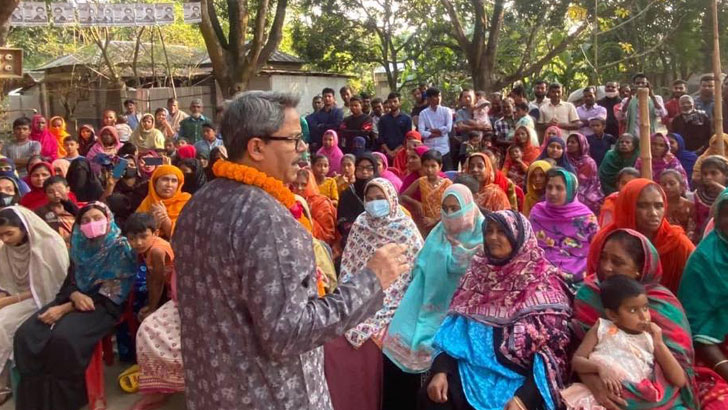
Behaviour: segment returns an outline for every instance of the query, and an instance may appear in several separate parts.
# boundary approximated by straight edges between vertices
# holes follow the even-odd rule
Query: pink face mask
[[[80,227],[81,232],[89,239],[94,239],[101,236],[105,234],[107,230],[108,220],[104,218],[103,220],[93,221],[83,224]]]

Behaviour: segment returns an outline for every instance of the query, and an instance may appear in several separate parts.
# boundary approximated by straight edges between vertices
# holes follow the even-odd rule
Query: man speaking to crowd
[[[251,91],[242,93],[229,106],[220,125],[230,161],[219,161],[215,167],[216,179],[197,192],[181,212],[173,240],[176,262],[187,403],[190,410],[244,409],[330,409],[331,405],[323,370],[322,345],[376,312],[383,304],[383,290],[410,267],[403,263],[403,251],[398,244],[380,248],[351,282],[341,284],[333,294],[318,299],[312,237],[297,219],[304,217],[287,185],[296,179],[300,155],[308,149],[302,137],[296,97],[286,93]]]

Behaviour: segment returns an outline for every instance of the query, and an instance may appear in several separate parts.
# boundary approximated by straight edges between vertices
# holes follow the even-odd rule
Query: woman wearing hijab
[[[537,160],[549,160],[553,161],[554,165],[573,173],[577,173],[567,156],[566,141],[560,137],[552,137],[546,141],[546,146],[544,150],[542,150]]]
[[[342,192],[340,196],[340,200],[337,209],[337,228],[342,238],[341,243],[343,249],[346,245],[349,232],[357,218],[365,211],[364,206],[364,189],[369,181],[379,176],[377,173],[376,161],[372,154],[366,153],[357,158],[355,164],[355,182]]]
[[[545,194],[546,180],[546,172],[552,168],[551,162],[543,161],[539,160],[532,163],[529,167],[526,182],[526,191],[522,213],[527,217],[531,214],[529,213],[535,204],[543,200]]]
[[[35,210],[46,204],[48,201],[43,185],[46,180],[55,174],[53,167],[50,163],[44,162],[40,162],[34,164],[29,170],[28,176],[30,191],[21,198],[20,205],[24,206],[32,210]]]
[[[627,133],[621,135],[612,149],[607,152],[599,167],[599,179],[605,196],[617,191],[617,177],[622,168],[633,167],[639,155],[639,138]]]
[[[147,180],[150,179],[156,169],[157,169],[158,165],[150,165],[146,163],[146,158],[157,158],[161,157],[154,151],[149,151],[142,153],[137,154],[137,165],[140,175]]]
[[[341,161],[344,155],[339,146],[338,134],[333,130],[328,130],[323,134],[322,141],[322,147],[315,154],[326,156],[329,160],[329,171],[327,175],[329,177],[333,177],[340,173]]]
[[[598,242],[592,242],[591,250],[596,255],[594,266],[590,268],[584,283],[578,290],[574,304],[573,330],[577,339],[582,340],[591,327],[601,318],[605,317],[605,311],[601,301],[600,282],[614,275],[626,275],[638,281],[646,287],[650,316],[650,320],[660,327],[665,344],[687,374],[689,382],[687,386],[679,389],[669,383],[660,371],[656,371],[652,386],[635,385],[624,382],[620,395],[614,395],[608,392],[605,386],[597,375],[582,376],[582,380],[589,388],[601,405],[630,409],[686,409],[711,408],[698,405],[697,395],[699,390],[695,383],[694,354],[690,326],[680,303],[673,293],[662,285],[662,267],[658,251],[645,236],[631,229],[616,229],[610,231]],[[702,372],[713,373],[705,368]],[[621,261],[618,265],[613,262],[617,260]]]
[[[381,177],[386,179],[391,182],[397,191],[400,192],[402,185],[402,181],[395,173],[390,170],[387,158],[385,154],[379,152],[375,152],[372,154],[376,157],[377,161],[378,172]]]
[[[52,165],[54,169],[56,175],[66,178],[68,171],[69,168],[71,163],[67,160],[62,158],[59,158],[52,162]]]
[[[384,377],[385,393],[383,409],[401,409],[414,408],[417,392],[421,386],[421,375],[429,370],[435,354],[432,344],[435,333],[441,324],[459,281],[476,252],[482,250],[483,239],[482,232],[483,217],[469,189],[462,184],[455,184],[447,188],[443,196],[441,221],[429,234],[416,260],[412,274],[412,280],[391,322],[384,342],[383,351],[386,356]]]
[[[513,187],[506,186],[505,190],[500,186],[495,183],[495,172],[491,162],[485,153],[473,153],[468,158],[465,165],[465,171],[480,183],[480,188],[475,196],[475,200],[478,206],[483,210],[491,212],[508,209],[517,209],[508,196],[509,188],[514,189]],[[513,198],[515,201],[515,192],[513,192]]]
[[[296,182],[293,184],[292,191],[296,194],[304,198],[310,211],[313,237],[323,241],[333,248],[336,241],[336,225],[337,219],[336,208],[331,200],[327,197],[320,194],[319,189],[312,171],[308,169],[303,169],[298,171]]]
[[[112,126],[106,126],[101,129],[98,134],[98,140],[87,153],[86,158],[89,162],[92,170],[98,176],[101,172],[100,160],[95,157],[106,156],[104,157],[112,158],[117,155],[119,149],[121,149],[123,145],[119,139],[118,133],[116,128]]]
[[[165,240],[171,238],[178,217],[183,207],[191,197],[190,194],[182,191],[184,185],[185,179],[184,175],[180,169],[171,165],[162,165],[157,168],[149,181],[148,195],[137,209],[137,212],[148,212],[153,214],[159,223],[160,229],[160,234]]]
[[[20,202],[21,196],[17,176],[11,173],[4,171],[0,171],[0,209],[6,207],[16,205]]]
[[[400,149],[396,154],[393,161],[393,168],[399,172],[399,176],[404,176],[409,172],[408,167],[408,151],[423,144],[421,134],[415,130],[410,130],[405,135],[404,147]]]
[[[145,150],[164,149],[165,141],[165,136],[161,131],[155,128],[155,122],[154,115],[147,113],[142,116],[139,125],[133,132],[129,140],[140,150]]]
[[[717,221],[716,228],[702,240],[688,261],[679,289],[678,296],[684,307],[692,332],[692,336],[698,359],[719,374],[724,381],[728,379],[728,363],[726,333],[725,329],[728,329],[728,283],[724,275],[728,270],[728,190],[724,190],[717,200],[714,208],[714,220]],[[705,405],[704,396],[701,401]]]
[[[79,158],[72,162],[68,170],[67,178],[71,192],[75,195],[77,200],[83,203],[97,201],[102,197],[104,190],[100,181],[97,175],[93,173],[92,166],[86,158]]]
[[[618,196],[615,204],[614,221],[599,231],[591,243],[587,265],[587,274],[595,273],[598,265],[599,253],[608,234],[617,229],[630,229],[635,230],[646,236],[658,250],[664,272],[661,283],[667,288],[676,293],[688,258],[695,247],[681,227],[670,225],[665,216],[665,209],[667,202],[666,195],[658,183],[642,178],[638,178],[627,183]]]
[[[587,139],[582,133],[572,133],[567,140],[567,157],[569,161],[574,167],[578,182],[577,196],[580,202],[588,207],[598,216],[604,197],[598,175],[598,168],[595,161],[590,155],[590,147]]]
[[[119,180],[111,179],[108,182],[101,200],[108,204],[115,216],[115,220],[119,226],[123,226],[127,218],[134,213],[139,206],[146,197],[148,192],[148,183],[149,179],[143,176],[135,158],[131,155],[127,155],[122,157],[128,161],[126,170]]]
[[[180,161],[178,166],[183,173],[185,178],[185,182],[183,186],[182,190],[192,195],[196,193],[207,181],[204,169],[200,161],[194,158],[190,158],[188,159],[184,159]]]
[[[12,159],[4,157],[6,158],[0,158],[0,175],[5,176],[14,180],[18,186],[19,192],[21,196],[29,192],[30,188],[27,183],[23,180],[19,178],[15,164]]]
[[[420,409],[513,409],[557,408],[561,406],[559,391],[568,373],[567,366],[570,331],[567,324],[571,313],[570,295],[560,278],[559,270],[545,258],[529,222],[521,213],[510,210],[487,213],[483,225],[484,248],[474,256],[453,297],[448,314],[435,336],[434,347],[439,353],[434,360],[431,370],[432,378],[420,393]]]
[[[58,153],[59,147],[56,139],[49,130],[48,123],[46,119],[41,114],[36,114],[32,117],[30,139],[39,142],[41,145],[41,155],[44,160],[51,162],[58,158]]]
[[[689,178],[693,175],[693,169],[698,157],[695,153],[686,149],[686,144],[684,139],[680,134],[674,133],[668,133],[667,136],[670,143],[670,150],[673,155],[677,157],[685,172]]]
[[[375,314],[337,338],[324,345],[325,371],[333,406],[336,410],[380,410],[382,394],[382,359],[381,346],[389,324],[405,293],[410,281],[410,272],[403,274],[386,290],[382,307]],[[410,266],[424,243],[414,222],[399,207],[397,193],[390,182],[382,178],[373,178],[364,188],[364,206],[366,211],[357,218],[351,229],[348,241],[342,257],[340,278],[342,283],[349,281],[359,272],[361,267],[380,246],[393,243],[400,244],[406,248],[405,259]],[[361,160],[358,166],[366,162]]]
[[[221,159],[227,159],[227,151],[223,145],[219,147],[213,148],[210,152],[208,164],[205,170],[206,175],[208,183],[216,178],[213,171],[213,167],[216,162]]]
[[[713,155],[719,155],[718,148],[719,150],[719,138],[716,134],[711,137],[709,145],[707,149],[703,154],[699,156],[693,168],[692,177],[693,186],[696,186],[698,182],[700,182],[702,177],[701,174],[701,166],[703,161],[707,158]],[[724,145],[724,152],[728,154],[728,134],[724,133],[723,136],[722,141]]]
[[[407,151],[407,173],[405,177],[402,181],[400,192],[404,192],[409,186],[423,176],[424,176],[424,172],[422,168],[421,158],[430,148],[424,145],[421,145]],[[413,199],[420,200],[418,191]]]
[[[101,202],[93,202],[81,209],[72,234],[70,255],[71,267],[67,278],[54,300],[24,322],[18,330],[15,337],[14,360],[21,375],[16,404],[18,409],[60,408],[78,409],[87,403],[84,375],[96,344],[112,331],[122,312],[122,305],[125,301],[133,283],[136,270],[136,257],[126,239],[114,222],[109,208]],[[90,408],[97,409],[100,403],[89,403]]]
[[[659,182],[661,173],[667,169],[673,169],[679,172],[683,177],[684,187],[690,186],[687,175],[678,158],[672,154],[668,137],[663,134],[658,132],[651,136],[652,172],[652,176],[653,180]],[[642,158],[637,158],[634,167],[642,173]]]
[[[56,140],[58,148],[58,152],[57,154],[58,158],[64,158],[67,154],[64,148],[64,139],[70,135],[67,131],[67,127],[66,122],[64,118],[60,116],[55,116],[49,119],[49,130]]]
[[[95,145],[97,141],[97,137],[93,126],[89,124],[83,124],[79,129],[79,154],[82,156],[86,156],[91,148]]]
[[[22,323],[41,308],[52,301],[64,282],[69,264],[69,259],[64,240],[33,212],[23,207],[12,206],[0,210],[0,249],[0,404],[8,399],[10,391],[8,362],[13,351],[13,341],[15,333]]]
[[[578,181],[575,175],[559,167],[548,170],[546,174],[546,182],[545,201],[535,204],[529,213],[529,219],[538,240],[538,244],[544,251],[546,257],[552,264],[561,269],[565,281],[574,289],[582,282],[586,269],[586,265],[590,242],[596,234],[598,230],[597,218],[589,208],[580,202],[577,195],[578,189]]]
[[[538,158],[540,152],[538,146],[532,144],[532,134],[535,134],[535,130],[529,127],[521,126],[515,130],[513,145],[514,144],[520,147],[522,151],[522,160],[525,164],[529,165]],[[507,170],[515,166],[515,162],[511,159],[509,151],[508,153],[507,151],[505,160],[502,169]]]

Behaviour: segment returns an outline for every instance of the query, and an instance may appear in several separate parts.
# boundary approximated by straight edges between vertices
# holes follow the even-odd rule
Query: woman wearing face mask
[[[123,145],[120,141],[116,128],[112,126],[106,126],[101,129],[98,134],[98,140],[91,148],[85,158],[90,162],[92,171],[97,175],[101,173],[101,166],[96,157],[102,155],[104,155],[109,158],[116,156],[118,151]]]
[[[364,206],[364,189],[368,182],[374,178],[379,176],[377,173],[376,160],[372,154],[366,153],[359,156],[355,162],[355,182],[340,194],[340,200],[337,209],[337,228],[342,238],[341,242],[342,248],[346,246],[348,236],[352,226],[358,217],[365,211]]]
[[[182,191],[185,181],[184,175],[180,169],[171,165],[162,165],[157,168],[149,181],[148,188],[148,193],[145,199],[137,209],[136,212],[148,212],[153,214],[157,220],[160,228],[160,235],[165,239],[171,238],[178,217],[183,207],[191,197],[190,194]]]
[[[154,115],[147,113],[141,117],[140,125],[135,129],[130,138],[130,141],[140,150],[164,149],[165,143],[165,136],[161,131],[155,128],[155,124]]]
[[[19,326],[36,311],[52,301],[60,288],[66,276],[69,264],[68,254],[62,238],[41,219],[27,208],[11,206],[0,210],[0,405],[8,398],[10,393],[8,361],[12,353],[14,335]]]
[[[16,403],[18,409],[60,408],[67,409],[78,409],[87,403],[84,378],[86,368],[96,345],[101,339],[112,331],[122,312],[122,307],[132,286],[136,269],[136,257],[126,239],[113,221],[113,216],[107,206],[100,202],[93,202],[80,210],[72,235],[70,255],[71,265],[67,279],[53,301],[23,323],[16,333],[14,348],[14,359],[21,376]],[[91,409],[97,409],[100,403],[89,403]]]
[[[553,265],[560,268],[564,279],[572,288],[576,288],[583,280],[590,243],[598,230],[597,218],[591,210],[577,199],[578,183],[575,175],[559,167],[547,171],[546,178],[545,201],[537,203],[530,211],[529,219],[532,225],[540,247],[544,250],[545,256]]]
[[[661,173],[667,169],[673,169],[679,172],[682,176],[683,182],[686,187],[690,186],[687,175],[678,158],[670,151],[670,143],[668,137],[661,133],[656,133],[651,136],[652,172],[652,179],[659,183]],[[637,158],[634,167],[642,173],[642,158]]]
[[[0,208],[2,208],[18,204],[20,200],[21,196],[17,177],[8,174],[4,172],[0,172]]]
[[[20,196],[24,195],[30,191],[28,184],[22,179],[18,175],[15,163],[9,158],[0,158],[0,176],[4,176],[14,180],[18,187]]]
[[[483,217],[469,189],[462,184],[454,184],[446,190],[443,196],[441,221],[428,236],[412,270],[412,280],[391,322],[384,342],[383,351],[386,356],[384,366],[384,409],[414,409],[422,375],[430,369],[435,352],[431,343],[443,319],[459,281],[476,252],[482,249],[483,238],[482,229]]]
[[[380,349],[388,326],[410,282],[410,275],[408,271],[399,277],[385,292],[383,305],[378,312],[341,336],[325,345],[325,370],[333,406],[337,410],[355,409],[360,410],[374,410],[380,408],[382,393],[382,354]],[[406,249],[406,262],[411,265],[423,244],[422,238],[414,222],[400,209],[396,191],[390,182],[382,178],[375,178],[369,182],[363,190],[365,212],[360,215],[352,226],[348,242],[343,254],[341,264],[341,283],[347,282],[380,246],[393,243],[399,244]]]

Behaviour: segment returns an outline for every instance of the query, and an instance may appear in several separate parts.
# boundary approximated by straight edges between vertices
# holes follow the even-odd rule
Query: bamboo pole
[[[166,63],[167,72],[170,79],[173,96],[173,98],[177,99],[177,95],[175,86],[173,73],[171,67],[168,57],[166,45],[160,26],[157,26],[158,31],[163,50]]]
[[[713,40],[713,56],[712,60],[715,86],[714,99],[714,126],[715,134],[721,136],[723,133],[723,115],[722,110],[723,106],[722,97],[722,74],[720,57],[719,36],[718,11],[718,0],[712,0]],[[723,143],[717,144],[719,155],[725,156],[725,148]]]
[[[641,171],[642,177],[648,179],[652,180],[652,165],[650,124],[649,101],[650,97],[649,94],[650,90],[648,87],[638,88],[637,92],[639,108],[639,115],[640,119],[639,123],[640,137],[640,143]]]

